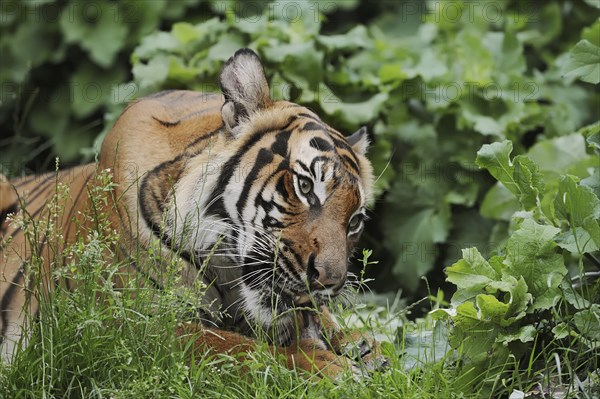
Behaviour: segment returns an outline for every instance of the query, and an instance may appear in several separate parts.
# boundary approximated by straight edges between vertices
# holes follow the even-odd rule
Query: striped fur
[[[222,96],[186,91],[166,91],[140,99],[127,107],[103,142],[98,165],[86,165],[58,173],[0,182],[0,201],[2,218],[22,207],[35,221],[53,217],[45,208],[59,181],[70,186],[69,196],[65,201],[65,214],[56,224],[61,229],[66,245],[75,241],[88,222],[80,218],[92,207],[88,193],[93,186],[97,170],[110,169],[116,183],[105,206],[113,226],[124,237],[116,251],[125,260],[137,249],[158,245],[184,260],[183,281],[192,286],[195,279],[202,279],[210,287],[203,300],[208,309],[226,312],[224,317],[213,316],[209,321],[233,342],[247,342],[227,330],[238,330],[249,336],[258,328],[277,331],[276,345],[288,345],[296,339],[294,306],[311,304],[325,311],[329,299],[339,294],[346,284],[347,260],[362,229],[366,205],[371,195],[372,169],[364,154],[368,145],[364,128],[348,139],[326,124],[311,110],[289,102],[271,100],[261,64],[253,52],[245,49],[237,52],[224,67],[221,77]],[[9,358],[24,321],[25,291],[23,276],[32,253],[43,254],[49,247],[42,236],[38,248],[29,248],[21,228],[5,221],[1,226],[3,242],[10,236],[10,245],[2,245],[0,263],[0,328],[3,356]],[[160,272],[132,264],[133,268],[139,267],[159,288],[162,284]],[[313,350],[327,350],[319,337],[311,335]],[[229,351],[229,345],[199,340],[221,351]],[[45,253],[45,274],[50,274],[52,254]],[[29,312],[36,312],[37,303],[29,301]]]

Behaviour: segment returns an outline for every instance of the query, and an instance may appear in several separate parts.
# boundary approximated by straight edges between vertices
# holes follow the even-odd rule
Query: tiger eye
[[[349,223],[349,229],[352,230],[359,226],[360,222],[360,218],[358,215],[354,215],[356,216],[352,217]]]
[[[300,190],[303,195],[307,195],[311,192],[313,187],[312,182],[312,181],[306,178],[300,178],[299,181],[299,186]]]

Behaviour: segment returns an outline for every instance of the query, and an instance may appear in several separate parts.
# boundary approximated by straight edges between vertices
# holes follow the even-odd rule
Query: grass
[[[369,304],[335,309],[344,329],[358,328],[380,339],[390,364],[388,369],[360,379],[347,373],[334,380],[287,369],[282,361],[268,351],[266,344],[260,344],[242,360],[229,356],[195,352],[175,334],[176,327],[189,318],[190,307],[203,287],[185,291],[180,288],[176,262],[165,262],[165,273],[170,275],[163,290],[158,292],[139,274],[122,276],[122,264],[114,261],[113,246],[121,237],[109,228],[107,214],[96,212],[92,230],[64,251],[65,257],[57,251],[51,278],[61,281],[68,277],[76,289],[68,290],[60,284],[51,294],[44,293],[40,273],[42,261],[41,256],[33,256],[29,267],[34,288],[32,292],[40,302],[40,315],[30,317],[26,334],[30,344],[19,349],[11,365],[0,365],[0,399],[35,398],[351,398],[489,398],[506,397],[515,389],[528,390],[543,378],[534,366],[533,354],[526,365],[513,363],[467,373],[492,383],[482,385],[475,391],[456,372],[457,354],[449,348],[445,334],[446,325],[428,318],[416,322],[407,320],[408,310],[397,298],[392,301],[370,299]],[[24,230],[32,239],[40,236],[40,229],[51,238],[48,242],[58,244],[61,238],[54,230],[55,223],[25,224]],[[144,255],[145,260],[159,257],[151,248]],[[369,265],[370,251],[364,251],[363,266]],[[118,289],[113,283],[121,277],[127,282]],[[444,302],[442,295],[431,299],[433,305]],[[102,197],[106,190],[99,189],[92,195]],[[57,205],[53,205],[57,218],[62,214]],[[573,364],[566,362],[562,368],[576,368]],[[554,356],[535,354],[547,360]],[[57,194],[67,188],[56,186]]]

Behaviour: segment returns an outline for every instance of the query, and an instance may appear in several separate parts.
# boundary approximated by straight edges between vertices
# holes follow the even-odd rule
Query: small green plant
[[[581,382],[598,373],[600,354],[600,308],[597,303],[600,296],[599,280],[588,282],[587,277],[598,276],[596,255],[600,247],[600,201],[597,180],[579,178],[573,175],[543,175],[539,166],[527,156],[521,155],[510,158],[513,143],[506,141],[483,146],[478,153],[477,163],[491,173],[503,187],[515,196],[521,208],[513,217],[510,238],[488,260],[475,248],[463,249],[463,258],[446,270],[448,281],[456,285],[451,308],[434,310],[433,315],[450,323],[449,342],[459,355],[456,369],[466,389],[484,385],[492,392],[500,393],[527,380],[526,385],[541,384],[546,393],[559,388],[574,393],[582,386]],[[576,161],[589,163],[597,175],[600,169],[599,152],[600,124],[585,129],[588,144],[596,153],[591,160],[586,158]]]

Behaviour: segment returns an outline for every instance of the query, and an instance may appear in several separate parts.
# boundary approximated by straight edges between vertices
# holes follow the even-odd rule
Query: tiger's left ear
[[[220,84],[225,101],[221,111],[224,124],[235,136],[237,132],[236,127],[245,119],[250,115],[260,109],[269,106],[272,101],[269,95],[269,88],[260,59],[255,52],[246,48],[239,50],[228,60],[224,66],[220,76]]]
[[[361,155],[365,155],[368,149],[370,142],[368,137],[367,128],[364,126],[350,136],[346,138],[348,142],[352,148],[354,152]]]

